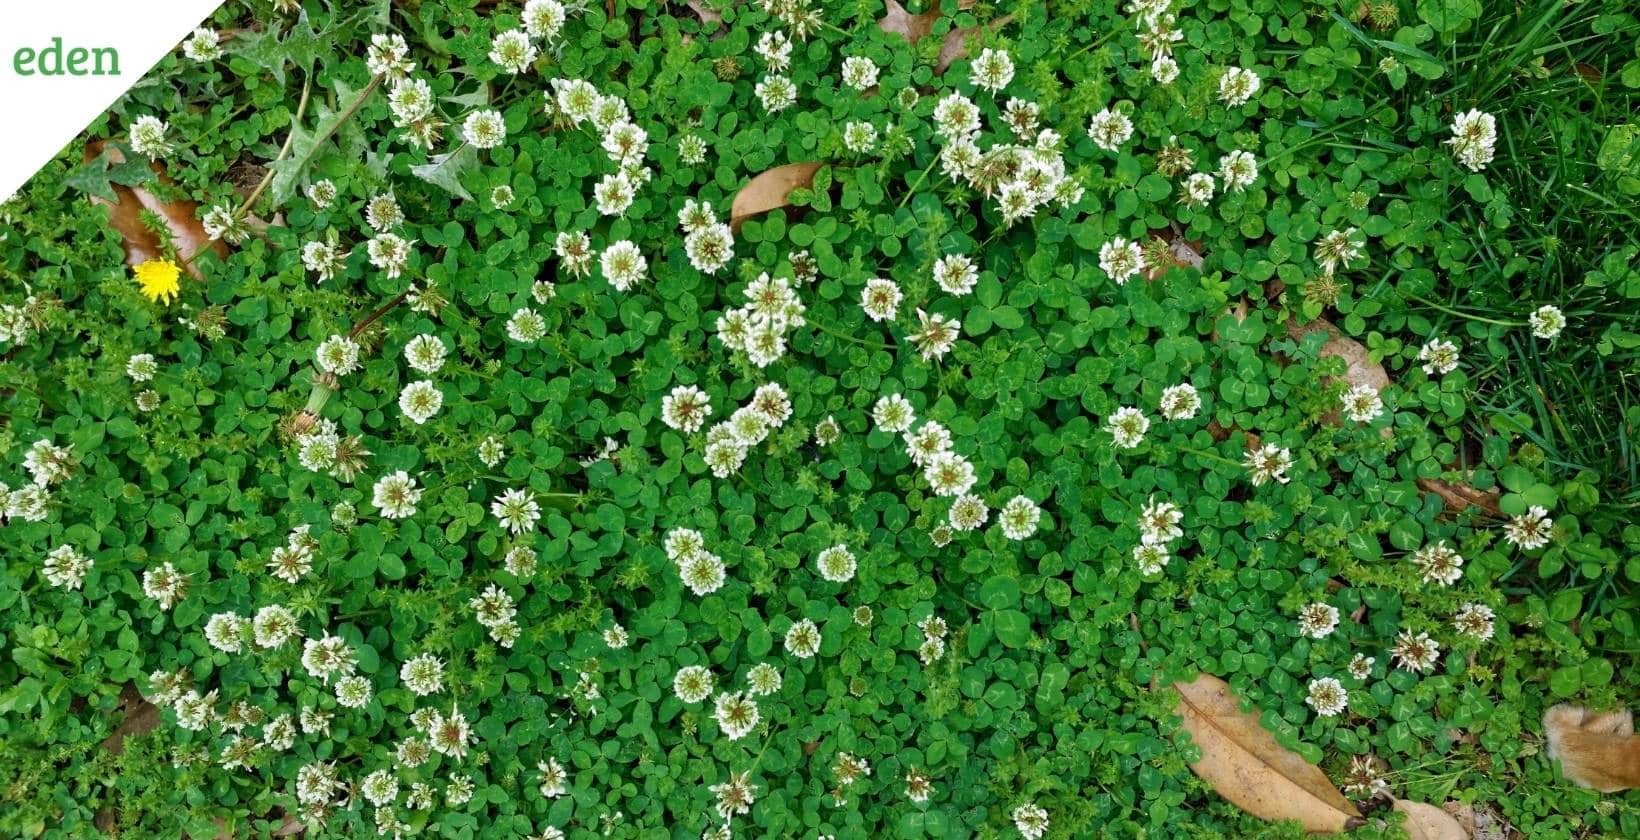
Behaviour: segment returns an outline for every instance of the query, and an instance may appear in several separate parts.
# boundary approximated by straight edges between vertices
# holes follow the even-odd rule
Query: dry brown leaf
[[[1176,710],[1202,755],[1190,768],[1226,799],[1251,814],[1265,820],[1297,820],[1311,832],[1336,832],[1362,824],[1361,815],[1319,768],[1278,744],[1272,734],[1261,726],[1256,715],[1240,711],[1240,701],[1222,680],[1204,673],[1191,682],[1173,684],[1180,700]]]
[[[1009,14],[994,19],[988,23],[949,32],[945,37],[935,67],[936,74],[942,74],[957,60],[966,56],[968,38],[988,29],[995,30],[1012,21],[1013,15]]]
[[[1394,800],[1394,810],[1407,815],[1406,826],[1410,840],[1470,840],[1470,835],[1453,816],[1440,808],[1428,804],[1403,800]]]
[[[744,221],[750,218],[789,205],[788,196],[793,189],[810,186],[814,175],[823,164],[819,162],[790,163],[758,174],[737,192],[732,202],[730,213],[730,227],[737,232]]]
[[[159,709],[143,697],[134,684],[127,684],[121,691],[120,710],[123,714],[123,718],[110,735],[105,738],[101,745],[102,749],[113,755],[119,755],[123,750],[125,738],[146,734],[156,728],[160,719]]]
[[[176,253],[185,260],[204,248],[210,248],[223,258],[227,256],[227,248],[222,243],[210,241],[197,217],[198,204],[187,200],[168,203],[162,201],[143,188],[110,183],[118,201],[111,202],[96,196],[91,197],[91,202],[111,208],[109,226],[120,234],[127,264],[134,266],[146,261],[164,256],[160,238],[141,223],[140,211],[149,211],[162,218],[170,230]],[[103,152],[103,141],[87,142],[83,158],[87,162],[94,160]],[[123,155],[116,149],[109,149],[109,159],[116,164],[123,162]],[[156,161],[152,166],[164,183],[171,180]],[[195,279],[201,276],[198,266],[190,262],[186,268]]]
[[[713,9],[702,0],[686,0],[686,4],[699,18],[702,24],[717,23],[721,23],[722,19],[722,14]]]
[[[1626,709],[1603,714],[1581,706],[1562,704],[1547,709],[1543,722],[1547,740],[1549,757],[1560,762],[1563,775],[1578,785],[1603,792],[1611,792],[1640,787],[1640,736],[1635,736],[1632,716]]]
[[[1461,511],[1471,506],[1477,507],[1494,516],[1503,516],[1499,506],[1500,490],[1483,491],[1466,484],[1450,482],[1438,479],[1417,479],[1417,486],[1426,493],[1434,493],[1442,498],[1447,508],[1454,511]]]
[[[935,22],[941,16],[938,4],[933,4],[931,9],[920,14],[912,15],[896,0],[886,0],[886,13],[878,22],[879,28],[884,32],[900,35],[913,44],[930,33]]]

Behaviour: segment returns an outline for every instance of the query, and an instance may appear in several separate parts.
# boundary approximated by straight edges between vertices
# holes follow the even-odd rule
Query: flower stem
[[[1525,326],[1524,322],[1498,320],[1465,313],[1434,302],[1417,295],[1405,294],[1407,298],[1453,316],[1490,324],[1509,327]]]
[[[854,343],[872,349],[888,351],[895,349],[890,345],[867,341],[831,328],[811,317],[805,316],[805,320],[823,332],[836,338]]]

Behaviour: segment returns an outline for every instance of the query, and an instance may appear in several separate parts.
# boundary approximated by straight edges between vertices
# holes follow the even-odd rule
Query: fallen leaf
[[[1640,787],[1640,736],[1634,736],[1633,717],[1626,709],[1603,714],[1581,706],[1561,704],[1547,709],[1543,721],[1550,759],[1559,761],[1564,776],[1575,784],[1603,792],[1611,792]]]
[[[1473,506],[1477,507],[1494,516],[1503,516],[1498,503],[1501,495],[1497,490],[1483,491],[1466,484],[1446,481],[1439,479],[1417,479],[1417,486],[1426,493],[1434,493],[1442,498],[1447,508],[1454,511],[1461,511]]]
[[[702,0],[686,0],[686,4],[698,17],[702,24],[721,23],[722,19],[722,14],[713,9]]]
[[[1256,715],[1240,711],[1240,702],[1224,681],[1204,673],[1189,683],[1174,683],[1179,700],[1176,711],[1202,755],[1190,768],[1227,800],[1251,814],[1265,820],[1296,820],[1311,832],[1337,832],[1361,824],[1360,814],[1319,768],[1278,744],[1272,734],[1261,726]]]
[[[134,684],[128,684],[121,690],[120,707],[123,717],[112,733],[104,739],[101,745],[102,749],[113,755],[118,755],[122,752],[126,738],[146,734],[157,727],[160,717],[159,709],[143,697]]]
[[[884,32],[900,35],[913,44],[930,33],[934,24],[941,15],[938,4],[933,2],[931,10],[913,16],[896,0],[886,0],[886,13],[878,22],[879,28]]]
[[[1288,319],[1287,328],[1289,336],[1296,341],[1301,341],[1309,335],[1324,331],[1329,337],[1318,352],[1320,357],[1332,356],[1343,360],[1346,366],[1345,373],[1340,377],[1348,386],[1367,385],[1379,392],[1390,384],[1389,376],[1381,364],[1371,360],[1367,348],[1359,342],[1347,336],[1324,318],[1319,318],[1301,326],[1295,319]],[[1334,408],[1323,415],[1322,420],[1329,425],[1338,425],[1342,418],[1341,410]],[[1394,433],[1390,426],[1382,426],[1380,435],[1387,437]]]
[[[818,162],[805,162],[788,164],[768,170],[754,177],[736,193],[731,205],[730,218],[731,229],[738,231],[743,222],[749,218],[789,205],[788,196],[793,189],[810,186],[814,175],[823,164]]]
[[[1170,269],[1176,267],[1188,267],[1200,270],[1204,264],[1204,257],[1201,252],[1202,242],[1188,239],[1176,229],[1164,228],[1150,231],[1150,236],[1167,244],[1170,263],[1165,265],[1147,265],[1142,272],[1142,276],[1148,281],[1159,279]],[[1238,304],[1237,321],[1243,320],[1246,316],[1248,309],[1247,301],[1243,297]]]
[[[148,260],[164,257],[164,251],[160,237],[142,224],[141,211],[151,211],[164,221],[171,234],[173,246],[180,258],[187,259],[203,249],[210,248],[223,258],[227,257],[227,247],[220,242],[214,242],[206,235],[198,217],[198,203],[191,201],[164,202],[140,186],[133,187],[118,183],[109,183],[115,195],[115,201],[92,195],[91,202],[110,208],[109,226],[120,235],[127,264],[134,266]],[[88,163],[103,154],[104,141],[96,140],[87,143],[83,159]],[[115,147],[108,147],[109,160],[116,165],[124,162],[124,155]],[[170,183],[170,179],[158,161],[150,165],[158,173],[161,183]],[[195,279],[202,276],[196,264],[191,262],[185,268]]]
[[[935,66],[935,74],[942,74],[957,60],[966,56],[968,39],[985,30],[995,30],[1005,25],[1013,19],[1013,14],[1008,14],[994,19],[988,23],[951,31],[945,36]]]
[[[1406,827],[1410,840],[1469,840],[1470,836],[1453,816],[1440,808],[1428,804],[1396,799],[1393,804],[1394,810],[1407,815]]]

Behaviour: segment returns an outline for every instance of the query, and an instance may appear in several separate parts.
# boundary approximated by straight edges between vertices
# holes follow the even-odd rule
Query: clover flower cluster
[[[713,426],[707,432],[704,459],[716,478],[725,478],[737,472],[752,448],[766,440],[773,431],[782,427],[792,417],[793,407],[786,390],[776,383],[767,383],[757,388],[747,404],[737,409],[725,420]]]
[[[727,349],[745,352],[749,360],[760,369],[766,367],[783,357],[787,350],[786,336],[790,331],[805,325],[805,307],[789,281],[783,277],[772,277],[762,272],[744,291],[745,305],[725,311],[716,321],[716,330],[720,341]]]
[[[710,203],[689,199],[678,213],[679,226],[685,235],[685,252],[693,266],[698,270],[712,275],[722,269],[733,257],[734,238],[731,228],[719,221]]]
[[[41,522],[47,517],[52,499],[51,488],[73,476],[78,467],[73,445],[59,446],[48,439],[37,439],[24,453],[22,467],[30,474],[31,482],[15,489],[0,481],[0,519],[7,521]]]
[[[959,92],[951,92],[937,102],[933,114],[935,135],[944,143],[939,155],[942,171],[947,177],[963,181],[993,201],[1006,227],[1035,215],[1039,209],[1051,203],[1066,207],[1080,202],[1084,189],[1068,171],[1062,152],[1063,136],[1051,128],[1036,129],[1034,103],[1011,99],[1010,111],[1015,117],[1007,124],[1018,142],[996,142],[982,150],[979,144],[981,132],[981,112],[974,102]]]
[[[676,566],[680,579],[695,595],[703,597],[719,590],[726,582],[726,571],[724,561],[719,556],[706,549],[703,536],[696,530],[685,528],[676,528],[668,532],[664,540],[664,549],[668,557]]]

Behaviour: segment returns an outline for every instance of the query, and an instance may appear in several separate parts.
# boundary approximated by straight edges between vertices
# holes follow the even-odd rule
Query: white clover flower
[[[47,554],[41,573],[51,585],[68,590],[76,590],[80,589],[87,574],[94,565],[93,561],[71,545],[59,545]]]
[[[492,188],[490,195],[490,203],[497,209],[506,209],[512,205],[516,197],[513,188],[507,184],[499,184]]]
[[[1241,192],[1255,181],[1259,173],[1256,160],[1251,153],[1243,150],[1235,150],[1221,157],[1219,161],[1218,177],[1224,184],[1226,191]]]
[[[531,308],[525,307],[514,312],[506,324],[506,332],[512,341],[525,344],[532,343],[539,340],[546,335],[547,327],[545,319]]]
[[[894,393],[880,398],[873,407],[873,420],[879,428],[884,431],[897,434],[908,430],[915,421],[915,411],[911,404],[900,394]]]
[[[537,766],[542,775],[538,787],[538,791],[543,798],[554,799],[561,797],[567,793],[568,774],[556,757],[548,757],[545,761],[538,762]]]
[[[1491,639],[1495,632],[1494,623],[1495,614],[1491,608],[1477,603],[1465,603],[1454,617],[1452,626],[1460,633],[1482,641]]]
[[[418,371],[429,375],[437,373],[443,366],[448,350],[438,337],[430,334],[420,334],[411,339],[405,346],[404,354],[408,364]]]
[[[624,170],[603,176],[594,186],[594,199],[600,214],[607,216],[623,216],[636,197],[636,186]]]
[[[404,417],[417,425],[422,425],[438,413],[443,404],[443,392],[430,380],[420,380],[406,385],[401,391],[398,402]]]
[[[707,148],[705,141],[697,135],[687,134],[679,138],[678,145],[679,162],[689,166],[694,166],[703,163],[705,159]]]
[[[1049,816],[1046,810],[1033,803],[1023,803],[1012,810],[1011,816],[1017,829],[1026,840],[1039,840],[1046,835],[1049,825]]]
[[[530,490],[514,488],[506,491],[492,501],[491,512],[509,532],[515,535],[532,530],[541,516],[539,504]]]
[[[614,650],[624,649],[628,645],[630,638],[626,629],[618,623],[603,631],[602,637],[607,646]]]
[[[305,268],[315,273],[320,283],[333,278],[344,267],[348,253],[338,251],[335,245],[327,241],[312,241],[304,244],[301,253],[301,258]]]
[[[328,209],[338,196],[338,190],[334,182],[329,179],[322,179],[311,184],[307,189],[307,195],[318,211]]]
[[[821,634],[819,629],[813,621],[805,618],[794,623],[785,634],[783,641],[786,650],[794,656],[805,659],[814,657],[819,651],[821,643]]]
[[[697,596],[703,597],[721,589],[727,579],[724,563],[717,555],[707,552],[702,552],[687,560],[679,563],[679,571],[682,581]]]
[[[845,545],[835,545],[820,552],[816,559],[816,567],[821,577],[833,583],[843,583],[852,579],[857,569],[857,560]]]
[[[170,562],[166,561],[145,571],[142,580],[142,586],[144,594],[155,601],[162,610],[169,610],[186,595],[190,576],[178,571]]]
[[[388,278],[398,278],[408,264],[414,240],[407,240],[393,233],[380,233],[368,241],[366,249],[372,265],[386,272]]]
[[[755,85],[754,92],[762,105],[769,113],[778,113],[796,102],[797,96],[796,88],[789,78],[778,74],[770,74]]]
[[[942,357],[951,350],[960,334],[961,325],[957,320],[938,313],[930,316],[918,307],[916,313],[920,328],[909,336],[917,346],[923,361],[928,361]]]
[[[480,109],[469,114],[463,122],[462,131],[464,140],[479,149],[489,149],[498,146],[506,137],[507,133],[503,117],[500,112],[492,109]]]
[[[372,504],[379,509],[383,518],[396,519],[406,518],[413,515],[422,493],[414,478],[404,471],[400,470],[379,479],[372,488]]]
[[[1459,363],[1459,348],[1454,342],[1439,338],[1432,338],[1420,348],[1417,358],[1422,364],[1423,371],[1430,375],[1444,375],[1456,369]]]
[[[703,666],[691,665],[679,669],[673,679],[673,690],[678,699],[686,703],[696,703],[704,700],[712,694],[714,679],[710,671]]]
[[[616,290],[624,292],[643,279],[648,267],[647,261],[641,253],[637,245],[630,241],[620,240],[609,245],[600,257],[600,266],[605,277]]]
[[[1168,501],[1157,501],[1151,496],[1141,510],[1138,521],[1138,526],[1141,532],[1142,541],[1148,543],[1164,543],[1182,536],[1184,531],[1179,526],[1182,521],[1182,513],[1176,505]]]
[[[372,688],[368,679],[362,676],[355,675],[342,678],[337,681],[334,693],[338,704],[347,708],[361,709],[368,704],[372,696]]]
[[[972,463],[961,455],[951,452],[941,452],[929,458],[924,468],[924,477],[936,495],[944,497],[959,496],[968,493],[977,480]]]
[[[399,780],[392,770],[385,768],[381,768],[366,775],[359,788],[360,794],[373,805],[378,806],[387,805],[395,800],[399,792]]]
[[[732,741],[745,737],[754,729],[760,720],[760,713],[756,702],[742,693],[719,693],[714,704],[714,718],[722,731]]]
[[[1251,482],[1256,488],[1272,480],[1285,485],[1290,479],[1285,473],[1293,464],[1292,456],[1288,449],[1272,444],[1265,444],[1257,449],[1249,451],[1244,460],[1244,466],[1248,469]]]
[[[783,31],[777,29],[763,32],[753,50],[767,63],[770,71],[780,73],[788,69],[792,52],[792,44]]]
[[[1199,206],[1211,200],[1215,191],[1215,183],[1212,175],[1204,172],[1196,172],[1187,176],[1182,186],[1181,202],[1190,206]]]
[[[131,125],[128,131],[130,144],[134,152],[147,156],[153,161],[163,158],[174,152],[174,145],[165,137],[169,127],[167,123],[151,115],[144,115],[137,118]]]
[[[1347,705],[1348,693],[1337,679],[1328,677],[1311,680],[1308,686],[1305,701],[1322,717],[1333,717],[1346,709]]]
[[[525,31],[532,37],[552,42],[559,35],[566,20],[566,8],[557,0],[528,0],[524,6],[522,18]]]
[[[975,495],[967,494],[956,497],[948,513],[947,519],[949,526],[958,531],[972,531],[983,527],[989,515],[989,508],[981,498]]]
[[[867,316],[874,321],[890,321],[896,318],[899,305],[903,299],[903,293],[894,281],[884,278],[873,278],[867,282],[861,293],[861,306]]]
[[[349,337],[341,335],[332,335],[318,345],[315,352],[316,363],[322,371],[338,376],[344,376],[357,370],[361,347]]]
[[[1249,101],[1261,88],[1261,78],[1253,71],[1238,67],[1230,67],[1221,75],[1218,87],[1218,98],[1229,107],[1238,107]]]
[[[1357,652],[1348,665],[1347,669],[1352,677],[1357,680],[1366,680],[1371,674],[1372,667],[1376,659]]]
[[[143,353],[130,356],[126,365],[126,374],[135,382],[148,382],[157,374],[158,366],[155,358],[152,354]]]
[[[1475,109],[1455,115],[1451,127],[1453,137],[1447,140],[1459,162],[1471,171],[1482,171],[1493,159],[1497,135],[1495,117],[1488,113]]]
[[[209,62],[221,57],[223,52],[220,43],[220,36],[215,30],[206,28],[196,28],[192,33],[189,38],[184,41],[182,46],[184,55],[189,59],[196,62]]]
[[[595,86],[583,80],[554,79],[551,83],[555,90],[554,103],[559,112],[576,124],[587,121],[592,118],[602,99]]]
[[[1306,605],[1299,611],[1298,628],[1300,633],[1313,639],[1322,639],[1333,633],[1339,624],[1340,614],[1337,608],[1331,605],[1317,602]]]
[[[453,707],[451,713],[447,716],[435,711],[428,716],[427,734],[434,751],[457,760],[463,759],[468,750],[471,731],[464,715]]]
[[[1014,76],[1015,69],[1013,61],[1007,51],[990,48],[985,48],[971,66],[970,75],[975,85],[994,93],[1007,86]]]
[[[388,93],[388,107],[394,118],[395,125],[402,128],[423,121],[432,116],[437,101],[430,85],[425,79],[415,78],[401,80],[395,83]]]
[[[1121,145],[1131,138],[1133,131],[1133,125],[1131,119],[1123,113],[1106,108],[1095,114],[1090,120],[1088,131],[1089,136],[1099,148],[1109,152],[1117,152]]]
[[[1005,504],[998,515],[998,522],[1006,538],[1017,541],[1027,539],[1036,532],[1041,516],[1041,508],[1031,499],[1023,495],[1016,495]]]
[[[1168,563],[1170,559],[1170,551],[1164,544],[1156,543],[1141,543],[1133,548],[1132,555],[1135,565],[1143,575],[1153,575],[1159,573]]]
[[[405,217],[393,193],[389,192],[372,196],[366,204],[365,210],[367,223],[374,231],[381,232],[403,223]]]
[[[1196,388],[1188,382],[1164,388],[1159,401],[1159,411],[1166,420],[1185,420],[1194,418],[1203,404]]]
[[[953,92],[948,94],[937,103],[933,113],[936,134],[947,140],[971,136],[980,130],[980,114],[973,102],[959,93]]]
[[[229,208],[221,206],[210,207],[201,220],[201,228],[210,239],[235,244],[241,243],[248,237],[249,232]]]
[[[1346,418],[1353,422],[1370,423],[1383,413],[1384,405],[1378,391],[1368,384],[1357,384],[1341,395],[1341,408]]]
[[[1414,672],[1429,671],[1438,661],[1440,649],[1438,644],[1429,637],[1428,633],[1413,634],[1409,631],[1400,631],[1390,653],[1398,660],[1398,667]]]
[[[973,261],[965,255],[955,254],[941,256],[935,263],[933,270],[934,281],[947,293],[960,296],[969,294],[978,282],[978,271]]]
[[[391,82],[413,73],[416,65],[408,59],[409,47],[404,38],[397,34],[378,33],[373,35],[367,51],[366,63],[367,69],[372,75],[379,75]]]
[[[1442,540],[1414,551],[1410,556],[1411,561],[1419,568],[1422,580],[1426,583],[1437,583],[1448,586],[1455,584],[1462,577],[1463,557]]]
[[[1512,517],[1504,527],[1504,539],[1512,545],[1523,550],[1533,550],[1548,545],[1553,531],[1553,521],[1544,507],[1533,506],[1524,514]]]
[[[875,146],[878,134],[876,127],[869,122],[859,121],[851,121],[846,124],[843,131],[843,144],[848,151],[857,154],[869,153]]]
[[[272,649],[281,647],[290,641],[299,637],[301,633],[294,614],[285,606],[274,604],[259,609],[252,620],[252,635],[256,646],[265,649]]]
[[[661,416],[664,423],[671,428],[687,433],[693,433],[699,430],[713,411],[709,397],[706,392],[695,386],[681,385],[673,388],[671,392],[663,398]]]
[[[488,58],[511,74],[521,74],[527,72],[539,57],[539,52],[524,30],[508,30],[499,33],[494,36]]]
[[[430,653],[424,653],[406,660],[401,666],[399,675],[406,688],[416,695],[424,696],[438,692],[442,688],[444,675],[444,662]]]
[[[1364,242],[1356,239],[1357,228],[1351,227],[1341,231],[1334,230],[1323,236],[1316,244],[1314,257],[1326,275],[1332,275],[1338,266],[1348,267],[1350,263],[1364,256],[1365,252]]]
[[[356,666],[356,654],[343,638],[332,635],[326,635],[318,639],[310,639],[305,642],[301,662],[308,674],[326,684],[334,677],[343,677],[352,674]]]
[[[702,836],[702,840],[731,840],[732,834],[729,827],[729,822],[734,816],[748,814],[755,801],[755,791],[757,786],[749,783],[749,771],[731,775],[725,782],[712,785],[708,788],[716,799],[714,809],[718,816],[726,822],[716,830],[710,830]]]
[[[765,662],[752,667],[748,673],[747,678],[750,694],[757,696],[767,696],[776,692],[782,687],[782,675],[778,668],[769,663]]]
[[[1563,330],[1567,324],[1567,319],[1558,307],[1551,305],[1543,305],[1529,315],[1528,320],[1535,338],[1551,340],[1557,337]]]
[[[1139,243],[1116,237],[1101,246],[1099,253],[1099,266],[1117,284],[1125,284],[1127,280],[1143,271],[1146,267],[1146,261]]]
[[[1170,54],[1158,54],[1151,60],[1150,71],[1153,80],[1162,85],[1169,85],[1177,79],[1180,71],[1177,62]]]
[[[1149,427],[1149,419],[1136,407],[1121,407],[1108,417],[1103,429],[1112,435],[1114,444],[1120,449],[1131,449],[1136,447],[1142,442]]]
[[[722,223],[715,223],[689,233],[685,240],[685,252],[692,266],[698,270],[710,274],[721,270],[733,257],[734,238],[730,226]]]
[[[877,84],[879,73],[879,69],[872,59],[862,56],[849,56],[842,61],[841,76],[844,84],[858,91],[863,91]]]

